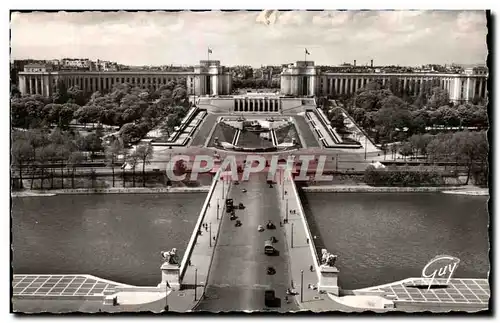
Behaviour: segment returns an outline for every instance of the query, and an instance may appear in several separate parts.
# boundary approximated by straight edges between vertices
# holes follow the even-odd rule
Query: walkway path
[[[214,249],[219,241],[219,231],[225,210],[224,207],[224,200],[231,188],[229,184],[219,181],[215,187],[213,194],[203,220],[203,224],[207,225],[205,228],[202,224],[201,233],[197,238],[197,241],[192,252],[190,260],[191,266],[188,265],[182,282],[189,291],[190,295],[195,302],[192,307],[201,300],[204,292],[209,275],[210,268],[213,260]],[[197,287],[195,296],[194,289],[195,283]]]
[[[310,284],[317,285],[318,281],[317,272],[310,270],[310,266],[314,264],[315,260],[311,252],[309,244],[311,242],[308,238],[300,214],[302,211],[293,193],[293,187],[294,183],[290,181],[284,181],[284,193],[283,186],[279,184],[279,199],[281,202],[281,215],[283,220],[288,218],[288,224],[285,224],[285,231],[293,283],[293,287],[298,294],[295,298],[301,309],[317,312],[339,310],[347,309],[330,300],[327,294],[320,294],[315,290],[307,288]],[[301,271],[303,271],[303,289],[301,286]],[[278,183],[282,184],[280,177]],[[299,295],[302,291],[304,296]],[[292,225],[293,227],[293,236],[292,233]]]
[[[223,311],[257,311],[268,310],[293,311],[299,308],[292,302],[288,304],[284,301],[286,289],[290,285],[290,280],[286,249],[284,241],[285,237],[280,226],[279,206],[275,186],[271,189],[266,182],[267,174],[251,175],[249,182],[243,182],[231,188],[230,198],[234,199],[235,204],[242,202],[246,208],[235,211],[236,215],[242,223],[242,227],[235,227],[235,221],[231,221],[226,214],[223,219],[221,235],[217,244],[213,262],[208,281],[206,297],[195,310],[216,312]],[[264,302],[264,291],[269,288],[274,289],[276,293],[276,297],[281,299],[281,307],[273,308],[266,308]],[[278,240],[275,246],[280,253],[272,257],[264,254],[264,242],[274,235]],[[276,224],[276,230],[257,231],[257,226],[266,224],[269,219]],[[267,266],[275,267],[276,275],[267,275]],[[241,192],[244,187],[248,192]]]

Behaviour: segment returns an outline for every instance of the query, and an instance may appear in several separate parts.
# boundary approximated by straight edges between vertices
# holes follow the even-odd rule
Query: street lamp
[[[295,247],[294,246],[293,240],[294,232],[294,226],[292,222],[291,227],[291,248]]]
[[[288,199],[286,199],[285,202],[285,223],[288,223],[288,212],[289,214],[288,207]]]
[[[366,161],[367,157],[367,135],[365,132],[365,149],[364,158]]]
[[[212,242],[211,231],[211,221],[209,224],[209,247],[212,247],[211,240]]]
[[[194,299],[196,302],[197,298],[197,268],[195,268],[195,274],[194,281],[195,279],[194,286]]]
[[[303,302],[303,290],[304,292],[303,283],[303,276],[304,272],[305,271],[301,270],[301,291],[300,296],[301,294],[300,300],[302,304]]]
[[[168,287],[169,285],[167,281],[165,285],[166,297],[165,304],[165,308],[164,308],[167,313],[169,311],[168,298]]]
[[[217,220],[219,220],[219,211],[220,207],[219,202],[219,198],[217,198]]]

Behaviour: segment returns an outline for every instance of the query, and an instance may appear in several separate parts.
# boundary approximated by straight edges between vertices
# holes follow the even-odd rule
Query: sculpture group
[[[161,254],[166,263],[176,265],[174,264],[178,264],[177,253],[177,252],[176,248],[173,248],[169,251],[162,251]]]
[[[325,266],[334,267],[335,265],[336,259],[337,261],[338,256],[330,253],[326,250],[328,249],[322,249],[322,254],[321,265]]]

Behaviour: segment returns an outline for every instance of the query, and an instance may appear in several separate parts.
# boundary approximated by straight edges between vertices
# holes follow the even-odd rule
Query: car
[[[264,253],[267,255],[273,255],[277,252],[276,251],[275,247],[274,247],[272,242],[268,240],[268,241],[265,242]]]
[[[269,307],[273,307],[275,305],[276,301],[275,291],[270,289],[266,290],[265,290],[264,296],[265,300],[265,306]]]
[[[262,225],[258,225],[258,231],[261,232],[265,230],[263,226]]]

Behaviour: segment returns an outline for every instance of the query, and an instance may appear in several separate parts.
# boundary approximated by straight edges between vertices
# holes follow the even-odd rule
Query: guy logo
[[[454,273],[460,261],[458,258],[450,256],[444,255],[440,255],[435,257],[423,268],[422,273],[422,278],[430,278],[429,287],[427,291],[429,291],[435,278],[447,278],[446,284],[448,284]]]

